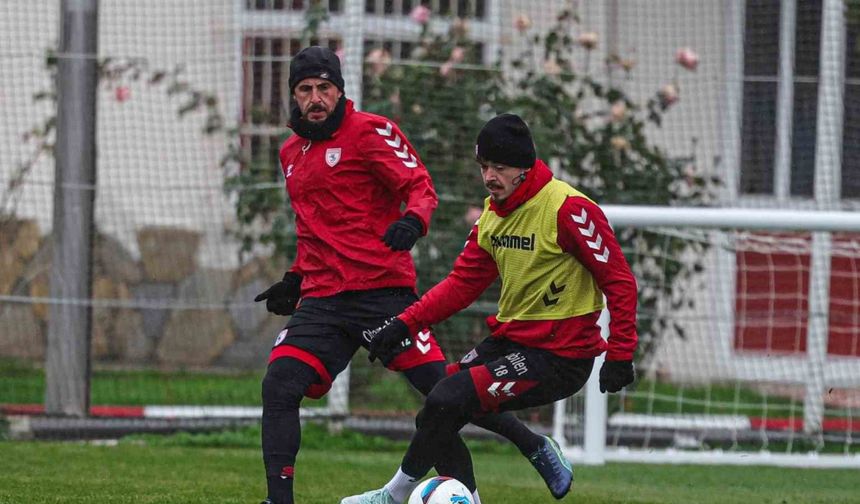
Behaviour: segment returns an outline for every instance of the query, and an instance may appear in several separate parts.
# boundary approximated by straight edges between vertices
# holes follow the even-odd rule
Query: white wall
[[[96,213],[98,229],[118,237],[136,254],[135,230],[146,225],[172,225],[200,230],[205,234],[199,258],[203,265],[228,266],[236,261],[235,246],[224,238],[224,226],[233,213],[222,192],[223,174],[218,162],[226,152],[224,137],[201,134],[204,113],[191,113],[180,119],[177,113],[188,95],[167,96],[166,84],[150,85],[147,80],[155,70],[171,70],[182,64],[181,78],[200,91],[215,93],[229,122],[235,122],[239,91],[236,3],[232,1],[116,0],[99,3],[99,58],[137,59],[150,71],[133,81],[130,72],[115,84],[129,89],[128,100],[118,101],[115,89],[103,81],[98,93],[98,187]],[[30,95],[51,85],[43,63],[46,48],[57,45],[59,1],[26,2],[17,0],[0,5],[0,108],[0,140],[1,180],[6,183],[16,164],[30,155],[31,146],[20,141],[20,135],[53,113],[46,103],[35,106]],[[51,229],[53,160],[46,156],[32,172],[17,208],[18,216],[37,218],[44,233]]]
[[[35,142],[29,144],[23,140],[24,133],[42,124],[53,112],[49,101],[34,102],[33,95],[38,92],[50,90],[51,85],[48,74],[45,70],[46,49],[57,46],[59,2],[48,0],[31,1],[19,0],[0,2],[0,202],[7,193],[6,186],[23,162],[29,164],[35,153]],[[41,229],[45,230],[50,227],[53,193],[53,163],[51,158],[42,156],[40,161],[32,165],[28,179],[30,183],[22,193],[18,207],[19,213],[32,217],[38,217]]]

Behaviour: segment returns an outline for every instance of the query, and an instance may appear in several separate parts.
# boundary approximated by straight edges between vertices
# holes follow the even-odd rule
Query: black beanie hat
[[[289,84],[291,93],[298,83],[305,79],[314,77],[329,80],[342,92],[344,91],[344,81],[341,72],[340,61],[336,54],[328,48],[319,46],[311,46],[304,49],[292,58],[290,65]]]
[[[478,135],[476,146],[476,155],[480,160],[493,162],[513,167],[526,168],[531,168],[536,160],[536,153],[530,130],[526,124],[519,116],[505,113],[497,116],[486,123]]]

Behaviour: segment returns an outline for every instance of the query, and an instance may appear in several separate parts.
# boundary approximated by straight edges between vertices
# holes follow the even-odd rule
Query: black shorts
[[[590,376],[594,363],[594,358],[576,359],[562,357],[546,350],[524,346],[505,339],[488,337],[456,363],[448,366],[449,375],[460,371],[469,372],[483,412],[517,410],[544,405],[572,396],[584,386]]]
[[[311,386],[306,395],[316,398],[320,397],[328,391],[334,378],[344,370],[359,347],[367,348],[369,344],[368,333],[400,313],[417,300],[417,295],[410,288],[383,288],[364,291],[347,291],[333,296],[317,298],[305,298],[275,340],[269,361],[285,357],[295,358],[313,367],[320,377],[319,383]],[[416,335],[415,345],[395,358],[388,367],[393,370],[405,370],[429,362],[444,361],[444,357],[431,331],[423,330]]]

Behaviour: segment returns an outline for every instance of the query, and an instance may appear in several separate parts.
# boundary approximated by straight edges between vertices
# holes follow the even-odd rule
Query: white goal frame
[[[812,232],[809,313],[824,313],[824,317],[810,317],[807,335],[807,351],[805,356],[792,358],[791,367],[795,376],[799,373],[805,375],[804,426],[807,433],[820,432],[824,409],[823,396],[827,386],[860,386],[860,359],[827,359],[827,314],[830,272],[831,231],[860,232],[860,212],[666,207],[605,205],[603,209],[613,227],[638,227],[737,228],[761,231],[791,230]],[[556,402],[553,424],[553,437],[558,441],[567,457],[573,461],[591,465],[601,465],[607,462],[627,462],[673,464],[769,465],[794,467],[845,468],[860,468],[860,455],[804,454],[775,453],[771,452],[689,451],[674,449],[633,449],[608,447],[606,443],[607,421],[607,396],[598,391],[598,373],[603,360],[601,355],[596,361],[592,375],[585,388],[584,436],[582,446],[571,445],[565,439],[564,428],[567,421],[566,400]],[[770,363],[755,362],[752,356],[741,367],[752,366],[756,371],[745,376],[741,372],[734,377],[739,380],[770,379],[780,382],[784,373]],[[604,337],[608,336],[609,313],[605,309],[599,321]],[[660,420],[679,427],[683,419],[664,418]]]

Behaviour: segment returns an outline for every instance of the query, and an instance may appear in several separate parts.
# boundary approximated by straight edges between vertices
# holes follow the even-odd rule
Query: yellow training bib
[[[490,198],[486,198],[483,212],[478,223],[478,244],[494,258],[498,268],[502,285],[497,318],[502,322],[513,320],[557,320],[594,312],[604,308],[603,296],[591,274],[575,257],[563,251],[557,243],[558,229],[558,211],[568,196],[587,197],[569,185],[557,179],[553,179],[534,196],[506,217],[500,217],[490,209]]]

